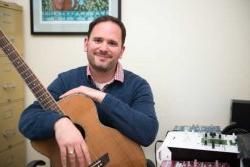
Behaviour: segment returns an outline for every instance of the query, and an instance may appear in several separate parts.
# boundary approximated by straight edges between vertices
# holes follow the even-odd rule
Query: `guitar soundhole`
[[[74,124],[80,132],[82,135],[84,139],[85,137],[85,132],[82,126],[78,124],[74,123]]]

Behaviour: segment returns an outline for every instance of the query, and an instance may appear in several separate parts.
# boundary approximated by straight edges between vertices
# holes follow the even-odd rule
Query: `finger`
[[[76,165],[76,158],[75,151],[74,147],[68,147],[68,155],[67,153],[70,165],[70,167],[75,167]]]
[[[76,155],[77,157],[77,161],[79,165],[80,166],[84,166],[85,162],[85,161],[82,149],[81,150],[81,145],[77,145],[75,148]]]
[[[81,148],[83,152],[88,165],[92,164],[91,163],[91,159],[89,151],[87,146],[85,142],[81,144]]]
[[[62,146],[61,148],[60,146],[60,155],[62,166],[62,167],[66,167],[67,165],[66,152],[66,148]]]

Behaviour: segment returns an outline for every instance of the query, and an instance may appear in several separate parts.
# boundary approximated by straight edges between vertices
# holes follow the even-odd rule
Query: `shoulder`
[[[145,79],[137,74],[134,73],[128,70],[124,70],[124,81],[130,81],[143,82],[147,82],[146,79]]]
[[[151,87],[149,85],[149,84],[146,79],[145,79],[139,75],[127,70],[124,70],[124,83],[130,85],[134,86],[132,87],[138,87],[136,88],[143,86]]]
[[[74,77],[78,77],[83,75],[86,74],[86,66],[82,66],[80,67],[76,67],[78,68],[71,69],[67,71],[61,72],[58,76],[59,78],[63,77],[61,78],[66,78],[70,77],[70,78]]]
[[[153,95],[151,87],[147,81],[147,80],[140,76],[139,75],[127,70],[124,70],[124,80],[123,87],[127,89],[128,93],[130,90],[133,94],[132,97],[147,97],[153,100]]]
[[[66,91],[79,86],[80,84],[81,86],[84,82],[84,78],[86,75],[86,71],[84,74],[85,67],[76,67],[78,68],[71,69],[67,71],[60,73],[56,79],[49,85],[48,89],[55,91],[64,93]]]

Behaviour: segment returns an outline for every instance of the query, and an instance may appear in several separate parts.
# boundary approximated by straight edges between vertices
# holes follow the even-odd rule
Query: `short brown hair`
[[[87,35],[89,38],[93,29],[98,23],[110,21],[116,24],[120,27],[122,34],[122,44],[126,43],[125,42],[126,34],[126,29],[123,23],[117,18],[112,16],[107,15],[103,16],[97,18],[89,24],[89,27]]]

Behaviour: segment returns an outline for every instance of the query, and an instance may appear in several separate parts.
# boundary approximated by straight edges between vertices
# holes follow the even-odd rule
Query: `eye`
[[[111,46],[118,46],[118,43],[115,41],[112,40],[107,43]]]
[[[102,38],[95,38],[92,40],[96,43],[101,43],[103,41]]]

